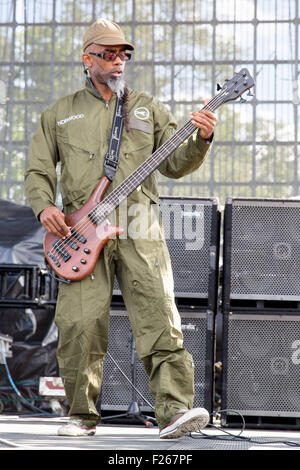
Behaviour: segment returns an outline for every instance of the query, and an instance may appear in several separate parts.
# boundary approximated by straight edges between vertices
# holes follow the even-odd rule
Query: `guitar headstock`
[[[249,72],[245,67],[238,72],[229,80],[226,81],[223,86],[217,86],[220,92],[210,103],[214,102],[214,107],[217,108],[222,104],[230,101],[234,101],[244,93],[255,85],[255,83]]]

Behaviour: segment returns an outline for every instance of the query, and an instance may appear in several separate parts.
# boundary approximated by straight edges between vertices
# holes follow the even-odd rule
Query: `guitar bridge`
[[[52,245],[53,247],[56,251],[58,255],[62,258],[64,262],[68,261],[71,257],[71,256],[67,250],[63,245],[60,239]]]
[[[47,254],[53,261],[56,266],[59,267],[61,266],[59,262],[53,253],[48,250],[47,253]]]
[[[71,233],[73,237],[77,239],[80,243],[86,243],[87,239],[79,233],[73,228],[71,228]]]

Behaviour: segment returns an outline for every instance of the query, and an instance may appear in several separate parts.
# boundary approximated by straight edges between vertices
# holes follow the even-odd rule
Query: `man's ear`
[[[87,53],[83,53],[82,56],[82,60],[85,66],[87,67],[91,67],[93,62],[91,61],[93,60],[91,56]]]

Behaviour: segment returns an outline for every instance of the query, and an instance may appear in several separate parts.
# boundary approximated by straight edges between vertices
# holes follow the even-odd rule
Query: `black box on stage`
[[[272,312],[267,311],[246,313],[242,311],[227,312],[223,313],[223,354],[222,363],[223,367],[222,394],[222,409],[228,410],[222,414],[222,425],[242,425],[242,420],[239,414],[243,415],[246,425],[266,427],[295,427],[300,428],[300,396],[299,392],[300,374],[300,314],[278,311]]]
[[[57,294],[58,288],[56,280],[51,277],[46,268],[42,268],[37,265],[3,264],[0,267],[0,303],[2,306],[7,305],[21,305],[21,306],[37,304],[56,304]]]
[[[110,310],[110,328],[108,352],[104,362],[103,377],[103,382],[98,407],[102,410],[126,410],[132,401],[133,391],[131,384],[133,380],[133,371],[136,390],[136,400],[142,411],[153,411],[154,401],[149,390],[149,380],[142,363],[135,352],[133,362],[132,351],[132,334],[128,314],[125,308]],[[214,316],[212,312],[191,309],[180,312],[184,342],[184,346],[193,356],[195,367],[195,399],[194,406],[204,407],[212,413],[213,391],[214,340]]]
[[[223,293],[223,307],[226,311],[236,307],[273,308],[277,306],[300,311],[300,282],[299,277],[300,255],[300,200],[292,200],[248,198],[228,198],[225,205],[224,228]],[[284,305],[279,303],[284,301]]]
[[[215,310],[217,296],[220,229],[220,214],[218,198],[167,197],[161,197],[159,205],[163,229],[170,255],[173,272],[175,298],[198,299],[198,304]],[[114,294],[121,295],[117,281],[115,281]]]

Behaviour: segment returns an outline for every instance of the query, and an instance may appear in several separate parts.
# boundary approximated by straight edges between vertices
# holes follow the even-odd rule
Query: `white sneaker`
[[[84,426],[80,420],[70,420],[70,422],[62,426],[58,429],[57,434],[60,436],[91,436],[95,434],[96,432],[96,427],[86,428],[88,427]]]
[[[208,424],[209,420],[209,414],[207,410],[203,408],[195,408],[188,411],[179,412],[176,416],[180,413],[180,415],[176,418],[167,426],[160,431],[159,437],[162,439],[171,439],[178,438],[191,433],[198,431],[202,429]]]

